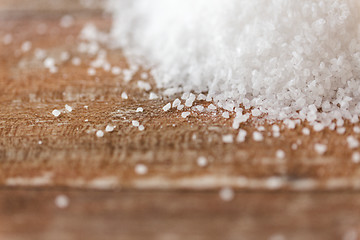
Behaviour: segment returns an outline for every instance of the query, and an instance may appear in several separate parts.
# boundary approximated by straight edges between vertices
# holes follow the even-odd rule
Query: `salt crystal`
[[[139,131],[144,131],[145,129],[146,128],[142,125],[141,125],[138,127]]]
[[[263,136],[260,132],[255,131],[254,133],[253,131],[253,139],[256,141],[263,141],[264,137]]]
[[[341,135],[345,133],[346,132],[346,128],[344,127],[338,127],[340,128],[336,128],[338,129],[336,130],[338,134],[342,134]]]
[[[61,112],[58,110],[56,109],[52,111],[52,114],[56,117],[60,116]]]
[[[228,134],[223,136],[222,137],[222,141],[225,143],[233,143],[233,135],[232,134]]]
[[[110,125],[110,124],[106,126],[105,131],[108,132],[113,132],[116,127],[117,126]]]
[[[157,94],[156,94],[152,92],[150,92],[149,99],[152,100],[157,99],[158,98]]]
[[[353,131],[358,134],[360,133],[360,127],[358,126],[354,126]]]
[[[136,112],[139,112],[137,113],[142,112],[143,112],[143,108],[142,107],[138,107],[136,110]]]
[[[206,157],[202,156],[200,156],[197,160],[197,164],[199,167],[203,167],[207,166],[208,162]]]
[[[262,114],[260,110],[258,109],[253,109],[251,112],[251,114],[255,117],[257,117],[261,115]]]
[[[96,70],[93,68],[88,68],[87,72],[89,76],[94,76],[96,74]]]
[[[132,124],[134,127],[139,127],[140,124],[139,121],[134,120],[133,119]]]
[[[32,45],[33,44],[29,41],[25,41],[23,44],[22,42],[21,49],[23,52],[27,52],[31,49]]]
[[[215,105],[211,104],[208,106],[208,109],[212,110],[216,110],[217,108]]]
[[[65,110],[68,112],[72,112],[73,108],[70,106],[66,104],[65,106]]]
[[[128,96],[126,92],[122,92],[121,97],[123,99],[128,99]]]
[[[111,73],[115,75],[119,75],[121,72],[121,68],[116,66],[115,66],[111,68]]]
[[[9,45],[13,40],[13,38],[11,34],[6,34],[3,38],[3,44],[5,45]]]
[[[310,135],[310,130],[308,128],[305,127],[302,129],[302,133],[305,135]]]
[[[102,130],[98,130],[97,132],[96,130],[96,135],[98,138],[102,138],[104,136],[104,132]]]
[[[148,173],[148,167],[146,165],[142,164],[136,164],[135,169],[135,173],[139,175],[144,175]]]
[[[150,91],[151,89],[151,85],[149,83],[142,81],[138,81],[137,84],[138,88],[146,91]]]
[[[67,28],[71,27],[74,23],[74,18],[70,15],[65,15],[61,18],[60,22],[60,26],[63,28]]]
[[[76,66],[79,66],[81,63],[81,59],[78,57],[74,57],[73,59],[72,57],[71,63]]]
[[[233,189],[228,187],[223,187],[225,188],[220,189],[219,194],[221,200],[226,201],[230,201],[234,199],[234,194],[235,196]]]
[[[182,101],[177,98],[173,101],[172,106],[174,108],[178,107],[181,103],[181,102]]]
[[[57,197],[56,195],[55,201],[55,205],[59,208],[63,209],[68,207],[69,206],[69,202],[70,202],[68,197],[65,195],[58,195]]]
[[[351,150],[352,149],[359,147],[359,142],[356,138],[352,136],[348,136],[346,140],[348,144],[348,146]]]
[[[165,112],[170,110],[171,106],[171,103],[167,103],[163,108],[163,109]]]
[[[206,95],[202,94],[199,94],[197,98],[197,100],[201,101],[202,100],[206,100]]]
[[[276,158],[281,159],[283,159],[285,156],[285,152],[282,150],[277,150],[276,153]]]
[[[144,72],[142,72],[140,76],[141,78],[141,79],[145,80],[149,78],[149,77],[148,73]]]
[[[244,142],[247,135],[247,132],[245,130],[241,129],[240,129],[236,139],[237,142]]]
[[[190,114],[190,112],[183,112],[181,115],[182,118],[187,118]]]
[[[181,104],[177,106],[177,110],[179,110],[179,111],[183,109],[184,107],[185,106]]]
[[[318,132],[323,130],[324,129],[324,125],[320,123],[316,123],[313,127],[314,129],[314,131]]]
[[[229,116],[229,112],[224,112],[222,115],[222,117],[227,119],[231,116]]]
[[[38,142],[39,145],[42,145],[42,141],[40,139]]]
[[[321,155],[323,155],[327,150],[327,146],[324,144],[320,144],[318,143],[314,145],[314,148],[317,153]]]
[[[352,155],[352,162],[357,163],[359,163],[360,161],[360,153],[358,152],[354,152]]]

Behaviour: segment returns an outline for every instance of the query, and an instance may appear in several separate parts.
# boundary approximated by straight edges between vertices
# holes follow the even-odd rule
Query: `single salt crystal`
[[[305,135],[310,135],[310,130],[306,127],[305,126],[302,130],[302,133]]]
[[[359,147],[359,142],[356,138],[352,136],[348,136],[346,140],[348,144],[348,146],[351,150],[352,149]]]
[[[236,141],[242,143],[240,142],[244,142],[247,135],[247,132],[245,130],[241,129],[240,129],[236,139]]]
[[[47,68],[50,68],[55,66],[55,60],[52,58],[49,57],[45,59],[43,63],[45,64],[43,65]]]
[[[206,100],[206,95],[205,95],[201,93],[201,94],[198,95],[197,100],[201,101],[202,100]]]
[[[146,91],[150,91],[151,89],[151,85],[148,83],[144,81],[138,81],[137,84],[138,88]]]
[[[167,103],[163,108],[163,109],[165,112],[170,110],[171,106],[171,103]]]
[[[261,111],[258,109],[253,109],[251,112],[251,114],[255,117],[257,117],[261,115]]]
[[[281,159],[283,159],[285,156],[285,152],[282,150],[277,150],[276,153],[276,158]]]
[[[200,112],[204,111],[205,107],[201,105],[198,105],[193,107],[195,111],[196,110]]]
[[[358,126],[354,126],[353,131],[358,134],[360,133],[360,127]]]
[[[189,98],[190,94],[189,92],[184,92],[181,97],[182,100],[185,100]]]
[[[181,103],[181,100],[177,98],[173,101],[172,106],[174,108],[178,107]]]
[[[207,166],[208,162],[207,158],[203,156],[200,156],[197,160],[197,164],[199,167],[203,167]]]
[[[264,126],[260,126],[256,129],[261,132],[265,131],[265,127]]]
[[[88,109],[88,106],[86,105],[83,107],[86,109]]]
[[[292,151],[293,150],[297,150],[298,149],[298,145],[295,143],[294,142],[291,146]]]
[[[190,112],[183,112],[181,115],[182,118],[187,118],[190,114]]]
[[[296,125],[296,122],[294,120],[286,119],[285,118],[284,123],[287,127],[287,128],[291,129],[295,129]]]
[[[315,151],[319,154],[322,155],[327,151],[327,146],[324,144],[322,144],[316,143],[314,146]]]
[[[231,116],[229,116],[229,112],[224,112],[222,115],[222,117],[227,119]]]
[[[40,139],[38,142],[39,145],[42,145],[42,141]]]
[[[211,104],[208,106],[208,109],[212,110],[216,110],[217,108],[215,105]]]
[[[358,152],[354,152],[352,155],[352,162],[357,163],[359,163],[360,161],[360,153]]]
[[[315,123],[315,125],[313,127],[314,131],[318,132],[323,130],[324,129],[324,125],[320,123]]]
[[[149,99],[152,100],[159,98],[158,97],[158,95],[153,92],[150,92]]]
[[[283,179],[279,177],[270,177],[265,181],[265,185],[268,189],[272,190],[279,189],[283,184]]]
[[[108,132],[113,132],[116,127],[117,126],[111,125],[110,124],[106,126],[105,131]]]
[[[61,194],[61,195],[56,196],[55,201],[54,201],[56,206],[59,208],[63,209],[68,207],[69,206],[69,202],[70,202],[68,197],[65,195]]]
[[[132,124],[134,127],[139,127],[140,124],[139,121],[134,120],[133,119]]]
[[[122,92],[121,97],[123,99],[128,99],[128,96],[126,92]]]
[[[46,51],[42,49],[36,48],[34,52],[34,55],[36,59],[41,60],[45,59],[46,55]]]
[[[185,104],[186,107],[191,107],[193,104],[196,98],[194,94],[190,93],[188,98],[186,99]]]
[[[102,130],[98,130],[96,133],[96,135],[98,138],[102,138],[104,136],[104,132]]]
[[[75,66],[79,66],[81,63],[81,59],[78,57],[73,57],[71,61],[71,63]]]
[[[65,110],[68,112],[72,112],[73,108],[67,104],[65,106]]]
[[[184,107],[185,106],[181,104],[177,106],[177,110],[179,110],[179,111],[183,109]]]
[[[55,109],[52,111],[52,114],[56,117],[60,116],[61,112],[59,110]]]
[[[148,173],[148,167],[146,165],[142,164],[136,164],[135,167],[135,173],[139,175],[144,175]]]
[[[336,130],[338,134],[342,134],[341,135],[345,133],[346,132],[346,128],[344,127],[338,127],[340,128],[336,128],[338,129]]]
[[[143,108],[142,107],[138,107],[136,110],[136,112],[143,112]]]
[[[142,72],[140,75],[141,79],[145,80],[149,78],[149,76],[147,72]]]
[[[63,28],[67,28],[71,27],[74,23],[74,18],[70,15],[64,15],[60,20],[60,26]]]
[[[87,72],[89,76],[94,76],[96,74],[96,70],[93,68],[88,68]]]
[[[255,131],[254,133],[253,131],[253,139],[256,141],[263,141],[264,137],[263,136],[260,132]]]
[[[233,143],[233,135],[232,134],[228,134],[223,136],[222,137],[222,141],[225,143]]]
[[[272,127],[272,131],[275,132],[280,132],[280,127],[277,125],[273,125]]]
[[[6,34],[3,38],[3,43],[4,45],[8,45],[12,42],[13,38],[11,34]]]
[[[230,201],[234,199],[234,194],[235,196],[233,189],[229,187],[223,187],[225,188],[221,188],[219,192],[220,199],[224,201]]]
[[[60,60],[63,62],[67,61],[68,59],[69,61],[70,56],[69,52],[65,51],[64,51],[62,52],[61,52],[60,56]]]
[[[29,41],[24,41],[26,42],[22,43],[21,48],[22,52],[26,52],[30,51],[31,47],[32,47],[32,43]]]
[[[111,73],[114,75],[119,75],[121,72],[121,68],[117,66],[113,66],[111,69]]]
[[[142,125],[141,125],[137,128],[141,131],[144,131],[145,127]]]

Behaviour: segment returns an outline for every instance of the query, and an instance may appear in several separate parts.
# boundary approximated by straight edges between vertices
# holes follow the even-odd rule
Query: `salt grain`
[[[102,130],[98,130],[97,132],[96,130],[96,135],[98,138],[102,138],[104,136],[104,132]]]
[[[220,189],[219,194],[221,200],[226,201],[230,201],[234,199],[234,194],[235,196],[233,189],[228,187],[223,187],[225,188]]]
[[[247,132],[245,130],[241,129],[240,129],[236,139],[236,141],[240,143],[245,141],[246,135],[247,137]]]
[[[316,152],[320,155],[323,155],[327,150],[327,146],[324,144],[320,144],[318,143],[314,145],[314,148]]]
[[[163,112],[164,110],[165,112],[170,110],[171,106],[171,103],[167,103],[163,108]]]
[[[110,124],[106,126],[105,131],[108,132],[113,132],[116,127],[117,126],[111,125]]]
[[[56,109],[52,111],[52,114],[56,117],[60,116],[61,112],[58,110]]]
[[[225,143],[233,143],[233,135],[232,134],[228,134],[223,136],[222,137],[222,141]]]
[[[200,167],[206,167],[208,163],[208,162],[207,158],[203,156],[200,156],[197,160],[197,165]]]
[[[264,137],[263,136],[260,132],[255,131],[254,133],[253,131],[253,139],[256,141],[263,141]]]
[[[142,164],[136,164],[135,169],[135,173],[139,175],[144,175],[148,173],[148,169],[146,165]]]
[[[142,125],[141,125],[138,127],[139,131],[144,131],[145,129],[146,128]]]
[[[152,92],[150,92],[149,99],[152,100],[160,98],[158,96],[158,95]]]
[[[351,160],[352,158],[352,162],[357,163],[359,163],[360,161],[360,153],[358,152],[354,152],[352,155]]]
[[[133,119],[132,124],[134,127],[139,127],[140,124],[139,121],[134,120]]]
[[[143,108],[142,107],[138,107],[136,110],[137,113],[142,112],[143,112]]]
[[[277,150],[276,153],[276,158],[281,159],[283,159],[285,156],[285,152],[282,150]]]
[[[73,108],[70,106],[66,104],[65,106],[65,110],[68,112],[72,112]]]
[[[63,209],[68,207],[69,206],[69,202],[70,202],[68,197],[65,195],[58,195],[55,199],[55,205],[59,208]]]
[[[128,96],[126,92],[122,92],[121,97],[123,99],[128,99]]]
[[[359,142],[356,138],[352,136],[348,136],[346,140],[348,144],[348,146],[351,150],[352,149],[359,147]]]
[[[183,112],[181,115],[182,118],[187,118],[190,114],[190,112]]]
[[[3,43],[4,45],[8,45],[12,42],[13,38],[11,34],[6,34],[3,38]]]
[[[305,127],[302,129],[302,133],[305,135],[310,135],[310,130],[308,128]]]

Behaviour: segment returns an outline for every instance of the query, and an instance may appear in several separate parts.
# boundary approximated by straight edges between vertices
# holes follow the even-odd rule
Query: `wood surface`
[[[352,151],[347,147],[346,137],[350,135],[358,137],[352,130],[353,124],[346,123],[347,131],[343,136],[329,130],[305,136],[301,133],[302,126],[290,131],[282,126],[280,138],[271,137],[271,123],[264,123],[262,119],[252,119],[241,126],[250,135],[260,124],[266,127],[264,142],[256,142],[249,136],[244,143],[224,143],[221,136],[238,133],[231,128],[232,121],[221,117],[221,112],[192,113],[188,119],[181,118],[181,111],[163,112],[162,107],[177,96],[149,101],[149,92],[137,88],[140,70],[128,84],[119,76],[98,69],[95,76],[89,76],[87,70],[94,57],[78,52],[79,33],[85,24],[91,22],[102,31],[109,31],[112,19],[95,5],[85,7],[78,1],[52,1],[0,0],[0,239],[185,239],[277,239],[358,239],[359,219],[358,188],[360,188],[359,164],[351,162]],[[42,61],[34,59],[34,51],[38,48],[45,49],[48,55],[58,60],[61,53],[66,50],[73,57],[81,57],[81,66],[73,66],[69,60],[57,64],[59,71],[51,74]],[[107,49],[108,59],[112,65],[126,68],[127,63],[120,50]],[[217,191],[222,187],[232,187],[237,192],[233,202],[220,201]],[[71,205],[63,211],[55,207],[54,198],[61,193],[68,194]],[[58,23],[64,14],[71,14],[76,20],[71,28],[61,28]],[[96,130],[104,130],[107,124],[116,125],[115,131],[100,138],[95,137]],[[51,113],[53,109],[63,109],[66,103],[75,109],[56,118]],[[329,146],[325,155],[316,154],[314,143],[325,143]],[[148,166],[148,174],[136,175],[134,168],[139,162]],[[206,168],[197,166],[196,159],[203,155],[210,161]],[[21,52],[21,44],[30,40],[33,46],[29,52]],[[4,45],[1,40],[7,33],[13,34],[12,44]],[[142,132],[130,124],[135,119],[146,127]],[[285,151],[285,159],[275,158],[275,152],[280,149]],[[161,93],[150,78],[154,93]],[[120,97],[123,91],[130,97],[126,101]],[[144,113],[136,113],[136,107],[144,107]],[[37,30],[45,26],[47,31],[40,35]],[[296,142],[300,146],[294,151],[290,147]],[[210,103],[196,102],[205,106]]]

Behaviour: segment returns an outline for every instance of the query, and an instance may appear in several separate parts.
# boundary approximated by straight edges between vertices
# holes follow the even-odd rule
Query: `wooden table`
[[[0,239],[185,239],[344,239],[358,239],[360,208],[358,189],[360,185],[359,165],[351,161],[352,151],[348,149],[345,138],[350,135],[357,137],[352,131],[353,125],[346,123],[347,131],[343,136],[328,130],[306,136],[301,133],[302,126],[292,130],[282,128],[280,138],[269,136],[272,124],[255,118],[240,126],[250,134],[261,124],[265,126],[265,140],[257,143],[249,136],[244,143],[224,143],[221,138],[227,134],[238,134],[231,127],[232,121],[210,112],[202,113],[194,112],[185,120],[178,111],[163,112],[162,107],[176,97],[149,100],[149,93],[136,87],[141,71],[127,84],[121,76],[98,69],[94,77],[88,74],[89,63],[96,57],[79,52],[78,47],[81,41],[77,36],[86,23],[92,22],[102,31],[109,31],[112,19],[95,5],[84,6],[78,1],[52,1],[0,0]],[[57,60],[58,73],[50,73],[41,60],[35,58],[34,53],[40,48],[46,51],[46,55]],[[107,57],[112,65],[126,68],[127,62],[120,50],[110,50],[102,46],[107,52]],[[236,192],[234,201],[224,202],[218,197],[218,189],[231,186]],[[71,201],[66,209],[58,209],[53,200],[63,193]],[[76,22],[69,28],[60,27],[59,22],[64,13],[73,16]],[[56,118],[50,113],[55,109],[64,109],[66,103],[75,109]],[[104,129],[109,124],[117,125],[113,133],[106,133],[103,138],[96,137],[95,132]],[[314,143],[327,143],[328,149],[325,155],[316,154]],[[134,169],[140,163],[148,166],[148,174],[138,175]],[[196,159],[204,155],[210,163],[204,168],[197,166]],[[145,126],[145,131],[140,131],[130,123],[135,119]],[[20,45],[29,40],[32,45],[30,51],[23,52]],[[6,46],[2,41],[5,34],[11,34],[14,40]],[[280,149],[285,151],[285,159],[275,158],[275,152]],[[81,66],[75,66],[70,62],[73,57],[81,57]],[[70,54],[70,60],[60,61],[60,55],[65,51]],[[151,79],[152,91],[161,94]],[[127,92],[129,99],[121,99],[121,92]],[[295,142],[298,146],[298,150],[291,150]],[[141,106],[145,112],[135,112]],[[199,101],[203,106],[209,103]]]

